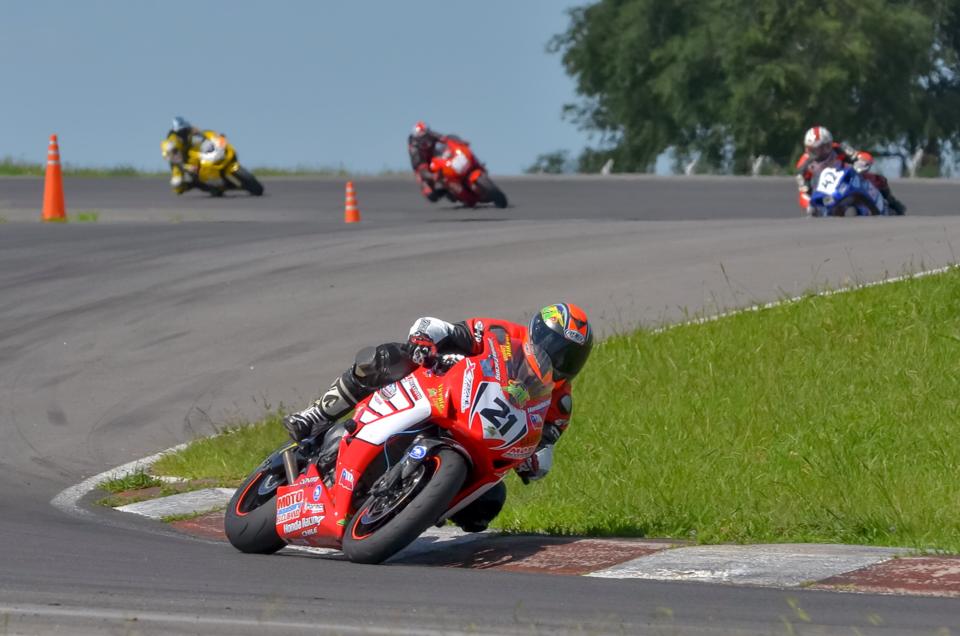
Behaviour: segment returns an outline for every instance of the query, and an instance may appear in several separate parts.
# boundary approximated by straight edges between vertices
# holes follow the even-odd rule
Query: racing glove
[[[523,482],[525,484],[541,479],[547,475],[552,466],[553,458],[553,444],[547,444],[533,454],[516,467],[516,472]]]
[[[418,331],[408,336],[408,344],[411,360],[416,364],[422,366],[431,366],[437,360],[438,354],[437,346],[433,339],[425,332]]]
[[[286,416],[283,421],[283,425],[288,432],[292,440],[299,443],[307,438],[317,436],[329,427],[329,422],[320,410],[319,406],[315,404],[314,405],[302,411]]]

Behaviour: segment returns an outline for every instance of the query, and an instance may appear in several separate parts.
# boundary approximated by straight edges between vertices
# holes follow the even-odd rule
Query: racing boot
[[[300,442],[308,438],[318,438],[329,430],[336,421],[348,413],[364,395],[359,389],[363,389],[357,384],[352,367],[335,380],[321,398],[313,402],[311,406],[299,412],[288,415],[284,418],[283,423],[293,441]]]
[[[288,416],[284,419],[284,425],[293,440],[298,442],[309,437],[318,437],[331,428],[334,423],[352,410],[356,404],[379,388],[404,377],[418,366],[410,358],[409,347],[399,343],[388,343],[374,347],[367,347],[357,353],[354,365],[335,380],[323,396],[306,409]]]
[[[897,215],[904,215],[907,209],[905,205],[899,200],[891,194],[887,198],[888,203],[890,207],[895,213]]]
[[[450,517],[453,522],[466,532],[481,532],[487,529],[490,523],[500,512],[505,502],[507,492],[506,485],[501,481],[485,492],[479,497],[464,508]]]

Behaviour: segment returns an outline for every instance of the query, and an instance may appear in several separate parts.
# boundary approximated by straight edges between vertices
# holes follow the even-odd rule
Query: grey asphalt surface
[[[36,224],[42,186],[37,179],[0,179],[0,306],[0,569],[0,634],[5,633],[412,633],[627,633],[764,634],[799,633],[930,634],[960,626],[960,603],[950,600],[564,577],[407,566],[368,567],[296,555],[260,557],[239,554],[228,546],[174,536],[153,523],[103,509],[81,517],[50,507],[50,498],[83,478],[213,430],[215,424],[235,416],[258,416],[264,404],[301,406],[347,364],[361,345],[403,338],[410,323],[423,313],[454,319],[477,314],[519,319],[536,307],[559,298],[581,303],[602,333],[781,298],[818,286],[868,280],[957,261],[953,246],[960,241],[959,188],[955,183],[894,184],[912,212],[905,218],[798,219],[788,179],[497,179],[516,206],[503,211],[429,207],[407,179],[356,179],[363,224],[342,224],[343,180],[264,180],[269,197],[212,199],[170,195],[161,179],[66,180],[67,211],[99,210],[98,223]],[[573,434],[558,453],[576,452]]]

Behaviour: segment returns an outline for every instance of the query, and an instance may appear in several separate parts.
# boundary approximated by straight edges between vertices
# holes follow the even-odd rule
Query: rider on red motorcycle
[[[422,121],[418,121],[408,137],[408,151],[412,168],[420,183],[423,194],[433,203],[447,195],[446,191],[438,181],[439,175],[431,169],[431,162],[433,158],[442,155],[446,148],[446,144],[448,140],[463,142],[460,138],[452,135],[442,135],[432,130]]]
[[[814,126],[807,131],[804,138],[805,151],[796,164],[797,173],[796,178],[798,184],[800,205],[805,208],[808,214],[812,213],[809,202],[813,186],[811,180],[824,166],[831,165],[839,161],[847,165],[852,165],[862,176],[870,181],[879,190],[893,210],[898,214],[905,214],[906,206],[893,196],[886,177],[870,172],[873,165],[873,157],[868,152],[855,150],[852,146],[835,142],[829,130],[821,126]]]
[[[537,347],[547,354],[551,361],[554,386],[551,404],[546,414],[539,449],[516,469],[524,483],[543,478],[551,468],[554,445],[567,427],[572,411],[571,382],[587,360],[592,347],[593,334],[585,313],[578,305],[561,303],[546,306],[534,315],[527,326],[491,318],[472,318],[453,324],[431,317],[420,318],[412,325],[406,343],[388,343],[362,349],[357,355],[353,366],[336,379],[324,395],[305,410],[286,416],[284,424],[294,442],[323,434],[361,400],[379,388],[400,380],[418,366],[432,367],[445,355],[473,355],[481,351],[485,335],[499,330],[512,338]],[[501,509],[506,497],[506,486],[501,482],[454,516],[452,520],[468,532],[483,531]]]

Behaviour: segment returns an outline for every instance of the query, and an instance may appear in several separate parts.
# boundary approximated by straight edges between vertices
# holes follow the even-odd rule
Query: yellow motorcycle
[[[176,194],[181,194],[194,187],[207,192],[214,196],[222,196],[225,191],[234,189],[247,191],[254,196],[262,196],[264,188],[254,175],[240,165],[235,148],[229,143],[224,135],[209,130],[195,132],[185,139],[172,131],[161,144],[162,156],[169,162],[171,170],[171,187]]]

